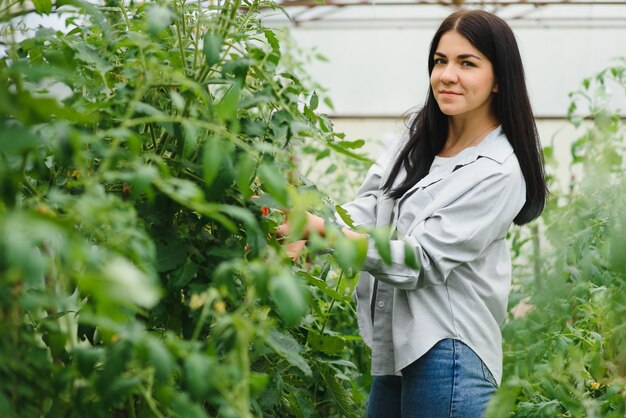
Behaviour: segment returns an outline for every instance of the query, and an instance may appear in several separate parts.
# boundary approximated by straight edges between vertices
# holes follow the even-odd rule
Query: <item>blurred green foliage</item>
[[[320,97],[315,84],[299,76],[298,58],[282,54],[279,33],[260,25],[259,9],[278,7],[269,1],[211,3],[179,1],[90,3],[79,0],[16,2],[0,12],[5,53],[0,62],[0,358],[0,417],[144,417],[359,416],[365,397],[367,356],[356,333],[351,297],[359,253],[365,252],[331,227],[328,239],[318,238],[301,263],[294,263],[271,233],[285,218],[280,209],[288,207],[294,230],[288,240],[299,239],[306,209],[331,217],[334,208],[297,172],[294,156],[303,151],[320,160],[337,154],[365,162],[355,151],[359,143],[345,142],[324,114],[315,113]],[[67,28],[62,32],[43,27],[23,32],[20,18],[34,13],[61,16]],[[345,249],[334,255],[316,253],[330,245]]]
[[[503,383],[490,407],[487,415],[491,417],[626,417],[626,248],[626,188],[624,147],[625,122],[616,106],[619,97],[626,97],[626,61],[622,60],[615,65],[584,81],[581,89],[571,94],[569,119],[582,135],[571,146],[572,181],[569,190],[560,193],[557,188],[539,222],[527,230],[515,232],[512,241],[518,280],[511,295],[511,315],[503,329],[505,357]],[[555,164],[550,146],[545,151],[548,164]]]

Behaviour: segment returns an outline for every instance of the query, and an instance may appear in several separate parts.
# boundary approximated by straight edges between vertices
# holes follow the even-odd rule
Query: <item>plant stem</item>
[[[126,21],[127,28],[130,33],[131,30],[130,21],[128,17],[127,12],[124,6],[124,2],[122,0],[120,3],[119,1],[120,8],[124,17],[125,23]],[[142,64],[144,70],[144,74],[148,74],[145,58],[143,51],[143,47],[139,44],[139,52]]]
[[[134,396],[131,396],[129,399],[129,406],[130,414],[131,418],[136,418]]]
[[[23,2],[21,1],[23,0],[18,0],[10,4],[1,10],[0,11],[0,16],[9,10],[13,7]]]
[[[211,69],[205,65],[201,70],[201,74],[198,80],[201,83],[205,81],[211,74]],[[246,25],[252,14],[252,9],[249,9],[241,24],[239,26],[238,30],[241,30]],[[233,46],[233,44],[229,42],[228,46],[220,58],[219,62],[222,62],[228,54]],[[238,0],[234,8],[233,16],[230,20],[232,21],[240,5],[240,1]],[[226,27],[223,31],[223,39],[226,39],[226,35],[228,31],[227,27],[228,23],[225,24]],[[213,66],[212,68],[217,68],[217,66]],[[206,68],[206,71],[203,70]]]
[[[532,233],[533,237],[532,241],[533,249],[533,266],[535,283],[540,290],[544,284],[541,277],[541,253],[539,233],[539,228],[536,222],[531,228]]]
[[[140,390],[140,391],[151,411],[159,418],[165,418],[164,416],[159,410],[153,399],[151,394],[147,389],[142,386],[141,385]]]
[[[322,336],[322,342],[323,340],[323,333],[325,329],[327,323],[330,316],[331,311],[334,306],[336,298],[334,296],[331,301],[331,303],[326,313],[322,327],[320,333],[321,338]],[[340,273],[340,274],[339,278],[335,287],[335,291],[337,292],[339,291],[339,287],[343,278],[344,270],[342,269]]]
[[[180,24],[176,22],[176,28],[178,40],[179,50],[181,57],[181,62],[183,66],[183,71],[186,76],[187,76],[188,72],[187,64],[183,46],[182,36],[181,31]],[[182,15],[181,20],[185,19]]]
[[[153,146],[153,150],[156,151],[157,147],[157,143],[154,131],[153,123],[152,125],[151,123],[146,125],[148,126],[150,132]]]
[[[192,71],[195,71],[197,67],[197,62],[198,50],[200,34],[200,24],[202,13],[201,0],[197,0],[197,8],[196,27],[194,41],[194,47],[193,66]]]
[[[210,302],[206,302],[208,303],[205,303],[200,314],[200,316],[197,323],[196,322],[196,326],[194,329],[191,339],[193,341],[198,339],[201,330],[207,317],[209,316],[207,307],[210,306]]]
[[[242,149],[254,155],[257,154],[256,150],[251,146],[236,135],[229,131],[222,125],[212,123],[197,119],[185,118],[178,116],[150,116],[148,117],[142,117],[129,120],[125,127],[129,127],[147,123],[162,122],[188,123],[199,126],[208,130],[222,135],[226,139],[230,140]],[[159,151],[162,151],[163,147],[162,143],[166,131],[164,131],[159,140]],[[105,135],[99,135],[102,136],[106,136],[107,131],[103,131]]]

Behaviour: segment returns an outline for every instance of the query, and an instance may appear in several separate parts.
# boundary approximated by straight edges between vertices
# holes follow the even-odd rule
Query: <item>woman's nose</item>
[[[445,83],[454,83],[458,81],[458,75],[455,69],[450,65],[448,65],[443,68],[441,73],[440,76],[441,81]]]

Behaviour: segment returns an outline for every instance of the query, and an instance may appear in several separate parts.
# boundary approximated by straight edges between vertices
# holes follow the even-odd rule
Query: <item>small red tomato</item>
[[[261,207],[261,212],[263,215],[264,216],[268,216],[269,214],[269,208],[265,207]],[[256,195],[252,195],[251,198],[254,199],[260,198],[260,196]]]

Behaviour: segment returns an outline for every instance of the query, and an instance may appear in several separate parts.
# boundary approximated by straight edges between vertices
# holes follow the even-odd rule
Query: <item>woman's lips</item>
[[[441,95],[454,96],[461,95],[461,93],[452,92],[450,91],[443,90],[439,92]]]

